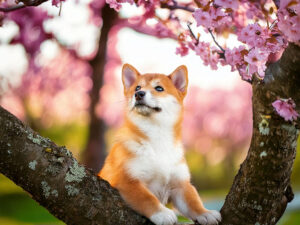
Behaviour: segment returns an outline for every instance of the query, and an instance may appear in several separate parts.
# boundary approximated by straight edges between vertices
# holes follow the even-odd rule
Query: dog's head
[[[173,72],[169,75],[157,74],[146,74],[142,75],[132,66],[128,64],[124,64],[122,71],[122,79],[124,87],[124,93],[127,100],[127,112],[137,114],[146,117],[153,117],[162,119],[182,111],[183,100],[187,92],[188,78],[188,74],[187,69],[184,65],[180,66]]]

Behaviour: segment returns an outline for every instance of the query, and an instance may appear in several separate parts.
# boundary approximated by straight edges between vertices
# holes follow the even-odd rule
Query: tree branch
[[[11,6],[7,8],[0,7],[0,12],[5,12],[5,13],[14,11],[20,9],[27,7],[36,6],[37,6],[49,0],[22,0],[18,1],[18,3],[22,3],[17,5]]]
[[[191,24],[192,23],[188,23],[187,26],[189,30],[190,34],[195,41],[196,41],[195,45],[198,45],[199,43],[199,38],[197,37],[196,36],[192,30],[190,26]]]
[[[216,40],[211,30],[212,29],[208,29],[209,32],[214,42],[219,48],[223,53],[223,57],[226,57],[224,56],[225,52],[225,51],[222,47]]]
[[[189,12],[194,12],[195,10],[195,9],[190,7],[187,5],[180,5],[174,0],[172,2],[173,4],[171,5],[167,3],[163,3],[163,1],[160,6],[162,7],[160,8],[166,8],[172,10],[176,10],[178,9],[183,10]]]
[[[17,5],[6,8],[0,7],[0,12],[5,12],[5,13],[13,11],[26,7],[26,5],[22,4],[18,5]]]

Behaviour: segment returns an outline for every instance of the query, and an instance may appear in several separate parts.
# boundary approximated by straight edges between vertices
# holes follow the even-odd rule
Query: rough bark
[[[90,61],[90,64],[93,70],[92,79],[93,86],[90,92],[90,103],[89,112],[90,118],[88,136],[87,144],[85,149],[83,153],[84,160],[83,161],[86,166],[92,169],[95,173],[99,172],[104,162],[106,156],[105,137],[105,133],[106,127],[104,122],[96,113],[96,107],[99,102],[99,93],[104,81],[103,82],[104,73],[104,69],[106,61],[106,53],[107,49],[108,37],[109,32],[114,24],[114,22],[118,15],[116,11],[110,8],[108,4],[105,4],[101,11],[102,18],[103,24],[102,22],[101,34],[99,40],[98,50],[96,55],[93,60]]]
[[[246,159],[242,164],[229,193],[226,198],[225,203],[221,211],[223,218],[222,224],[237,224],[241,225],[246,224],[276,224],[286,209],[287,203],[293,199],[293,193],[290,184],[290,177],[296,153],[297,138],[299,133],[299,118],[297,122],[288,122],[276,114],[271,104],[275,101],[277,97],[284,98],[291,98],[296,102],[298,113],[300,108],[300,47],[290,44],[279,61],[268,66],[265,78],[262,82],[256,78],[253,83],[253,134],[250,148]]]

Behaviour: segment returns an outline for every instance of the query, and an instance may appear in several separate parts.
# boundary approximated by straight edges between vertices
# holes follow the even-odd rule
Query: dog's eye
[[[141,89],[141,86],[136,86],[135,92],[136,91],[137,91]]]
[[[160,92],[164,91],[164,88],[160,86],[156,86],[155,89],[156,91]]]

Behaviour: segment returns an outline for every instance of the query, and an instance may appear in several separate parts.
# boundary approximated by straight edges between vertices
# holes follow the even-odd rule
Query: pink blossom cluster
[[[57,6],[62,2],[66,0],[52,0],[52,5]]]
[[[197,56],[198,54],[203,61],[204,65],[208,66],[208,64],[211,68],[211,69],[215,70],[218,68],[217,66],[219,59],[219,55],[217,49],[214,47],[210,46],[210,43],[204,42],[199,42],[196,46],[195,44],[194,50],[196,53]]]
[[[230,65],[231,66],[231,70],[233,71],[235,70],[235,66],[241,66],[243,64],[243,60],[242,51],[246,50],[245,49],[245,46],[239,46],[237,49],[236,47],[232,49],[227,48],[225,52],[225,55],[226,63]]]
[[[105,0],[93,0],[89,3],[90,15],[90,21],[97,26],[100,26],[102,21],[101,16],[99,12],[101,12],[102,6],[103,8],[106,3]]]
[[[233,71],[237,69],[244,80],[251,80],[254,73],[258,73],[256,74],[263,79],[264,75],[266,67],[266,63],[268,59],[269,55],[269,53],[257,47],[252,48],[250,51],[246,50],[245,46],[239,46],[238,48],[228,49],[226,49],[225,54],[225,59],[226,63],[230,65],[232,70]]]
[[[230,8],[234,10],[236,10],[238,8],[239,4],[238,0],[215,0],[214,3],[224,8]]]
[[[284,0],[286,1],[280,1],[280,6],[279,10],[277,14],[278,18],[278,27],[281,32],[282,30],[282,33],[289,41],[299,43],[300,39],[300,1],[298,0],[294,1],[288,0]]]
[[[266,64],[268,60],[272,60],[270,59],[279,52],[286,46],[286,42],[284,41],[283,37],[278,35],[278,30],[276,29],[263,28],[257,23],[253,23],[255,24],[250,24],[243,28],[241,30],[238,34],[238,40],[246,44],[250,50],[245,50],[245,47],[240,47],[240,49],[228,50],[227,48],[225,53],[226,61],[233,69],[231,70],[238,69],[242,77],[247,80],[251,79],[253,74],[256,73],[262,78],[264,77],[264,73],[266,68]],[[241,52],[243,51],[243,57]]]
[[[250,48],[253,47],[261,47],[265,44],[266,38],[268,38],[269,37],[267,29],[262,29],[262,27],[257,23],[253,24],[250,24],[242,29],[238,37],[238,41],[239,40],[242,42],[247,44]]]
[[[121,3],[125,3],[126,2],[132,4],[134,4],[134,1],[132,0],[106,0],[106,3],[109,4],[110,8],[112,8],[116,10],[117,11],[119,11],[120,10],[122,5],[121,4]]]
[[[188,54],[189,50],[188,46],[184,43],[182,42],[181,42],[179,47],[176,48],[176,54],[182,56],[186,56]]]
[[[13,39],[12,43],[21,43],[25,48],[27,52],[31,55],[35,55],[39,51],[41,43],[47,39],[52,38],[52,34],[47,33],[44,29],[43,24],[45,20],[49,18],[47,12],[38,8],[32,7],[28,7],[21,10],[17,10],[7,14],[7,17],[18,25],[20,31],[18,35]]]
[[[204,26],[205,28],[209,28],[209,29],[218,27],[223,25],[227,23],[231,23],[231,17],[228,16],[228,15],[223,8],[219,7],[217,8],[213,7],[209,7],[209,8],[206,12],[204,9],[200,8],[196,9],[193,15],[197,23],[197,26]]]
[[[269,54],[256,47],[255,47],[246,55],[244,57],[244,61],[248,63],[248,73],[250,76],[255,73],[257,73],[262,79],[264,76],[264,72],[266,68],[266,64]]]
[[[225,49],[225,60],[220,57],[208,57],[209,53],[210,52],[202,53],[202,45],[197,49],[197,55],[201,54],[204,61],[205,59],[205,65],[211,65],[212,68],[217,68],[216,66],[212,66],[210,62],[220,62],[224,65],[229,64],[233,70],[238,69],[243,79],[250,80],[255,72],[263,79],[266,67],[265,65],[269,58],[269,55],[273,55],[285,47],[286,43],[282,37],[283,36],[278,35],[278,31],[277,27],[271,27],[267,26],[263,27],[257,22],[253,24],[246,24],[238,23],[238,25],[235,32],[238,37],[238,40],[247,45],[237,48],[231,49]],[[236,21],[235,14],[241,9],[245,16],[242,20],[245,21],[249,18],[254,18],[254,17],[262,19],[264,18],[263,12],[257,8],[262,7],[246,1],[224,0],[216,0],[212,3],[210,2],[194,11],[193,15],[198,26],[202,26],[211,30],[214,31],[230,28],[229,24]],[[243,10],[244,9],[251,9],[249,10]],[[209,58],[213,60],[208,60]]]
[[[282,36],[278,35],[278,30],[276,27],[271,29],[267,27],[263,28],[257,23],[253,24],[250,24],[242,29],[240,33],[238,35],[238,40],[246,44],[251,48],[255,47],[259,48],[263,51],[269,53],[275,53],[279,51],[286,46],[286,42]]]
[[[173,33],[166,25],[159,21],[159,22],[155,24],[154,29],[158,37],[170,37],[174,34]]]
[[[290,121],[297,120],[297,119],[299,116],[298,112],[295,110],[296,106],[294,102],[291,98],[287,99],[279,99],[273,102],[272,105],[278,114],[282,117],[287,121]]]
[[[146,11],[143,16],[146,17],[153,17],[155,14],[155,6],[156,6],[161,2],[158,0],[138,0],[135,5],[144,7],[145,11]],[[106,0],[106,3],[110,5],[110,7],[118,11],[121,9],[123,3],[135,4],[135,1],[133,0]]]

